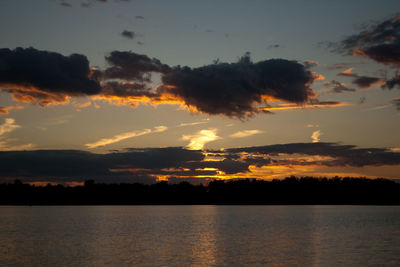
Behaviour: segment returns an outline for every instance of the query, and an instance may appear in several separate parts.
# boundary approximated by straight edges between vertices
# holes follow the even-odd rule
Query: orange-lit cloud
[[[314,81],[323,80],[325,80],[325,76],[322,75],[315,72],[312,72],[312,74]]]
[[[378,176],[382,173],[389,178],[397,177],[400,170],[400,154],[397,149],[373,148],[358,148],[354,146],[320,142],[316,143],[302,143],[282,144],[253,147],[234,148],[217,150],[190,150],[182,148],[152,148],[132,149],[99,154],[86,151],[70,150],[49,150],[0,152],[0,161],[7,166],[7,171],[0,169],[0,179],[20,178],[22,173],[27,175],[23,180],[34,181],[81,181],[85,179],[93,179],[104,182],[131,181],[153,182],[159,180],[169,180],[170,178],[207,180],[214,179],[251,178],[264,179],[283,178],[291,175],[302,176],[326,176],[331,177],[336,175],[363,176]],[[205,143],[216,138],[216,133],[199,132],[197,136],[214,136],[205,140],[195,140],[197,143]],[[51,174],[45,164],[52,161]],[[41,164],[31,165],[33,161]],[[192,135],[190,141],[196,138]],[[43,173],[48,173],[44,178]]]
[[[341,107],[350,105],[350,104],[345,102],[325,101],[326,102],[321,102],[305,104],[304,105],[288,104],[282,104],[278,106],[266,107],[262,109],[266,111],[283,110],[300,109],[307,108],[326,107]]]
[[[178,105],[183,108],[186,108],[191,111],[196,112],[195,107],[191,107],[186,105],[184,101],[178,97],[172,95],[167,93],[158,94],[154,94],[150,95],[139,95],[135,96],[131,95],[124,96],[114,95],[101,94],[94,96],[92,96],[92,100],[99,100],[106,101],[111,104],[119,106],[129,106],[133,108],[137,108],[140,104],[156,106],[163,104]]]
[[[59,53],[39,50],[34,48],[23,48],[19,47],[12,50],[7,48],[1,48],[0,59],[2,63],[0,79],[0,90],[11,94],[14,100],[26,103],[38,104],[42,106],[64,104],[69,102],[69,97],[82,96],[98,94],[101,88],[98,82],[89,78],[90,74],[89,61],[84,55],[76,54],[65,56]]]
[[[25,86],[10,84],[4,84],[0,86],[7,88],[2,90],[7,91],[11,93],[11,96],[13,100],[18,102],[23,103],[37,104],[41,106],[59,105],[68,104],[70,101],[70,96],[66,94],[62,93],[54,93],[41,90],[32,86]]]
[[[244,131],[239,131],[231,135],[230,136],[234,138],[241,138],[248,137],[254,135],[263,133],[263,131],[259,130],[242,130]]]
[[[69,182],[61,181],[56,182],[52,181],[30,181],[32,182],[27,181],[29,182],[24,182],[24,184],[28,184],[33,186],[42,187],[49,185],[55,186],[60,184],[66,186],[70,187],[83,186],[84,184],[84,182],[74,181],[67,181]]]
[[[86,108],[90,106],[91,106],[92,103],[89,101],[82,103],[74,102],[72,103],[76,109],[76,111],[80,112],[82,110],[80,109]]]
[[[107,145],[122,141],[126,139],[140,136],[152,133],[157,133],[165,131],[168,129],[166,126],[158,126],[151,129],[146,129],[139,131],[134,131],[118,134],[110,138],[104,138],[100,140],[93,143],[91,143],[85,144],[86,147],[91,148],[103,147]]]
[[[203,149],[203,148],[206,143],[214,141],[220,139],[220,138],[217,134],[217,129],[210,129],[208,130],[202,130],[192,135],[183,135],[182,138],[184,140],[190,140],[190,142],[186,147],[191,150],[199,150]]]
[[[204,121],[201,121],[189,123],[182,123],[177,126],[179,127],[191,126],[198,125],[208,123],[208,120]]]
[[[9,111],[13,109],[23,109],[24,107],[20,105],[9,105],[11,106],[0,107],[0,114],[7,115],[5,114],[9,114]]]
[[[315,131],[314,131],[311,136],[312,142],[312,143],[316,143],[320,141],[321,131],[319,130]]]
[[[340,73],[341,75],[348,76],[352,74],[353,74],[352,71],[354,68],[352,67],[349,68]]]

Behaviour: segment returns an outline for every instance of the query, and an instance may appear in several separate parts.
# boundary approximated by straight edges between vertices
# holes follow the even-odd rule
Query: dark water
[[[99,206],[49,207],[0,207],[0,266],[174,266],[373,266],[400,266],[400,207],[350,206]]]

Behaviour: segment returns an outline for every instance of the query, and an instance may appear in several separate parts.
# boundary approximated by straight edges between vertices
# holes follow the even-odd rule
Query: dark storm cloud
[[[200,112],[214,115],[221,114],[233,117],[237,117],[241,118],[250,116],[261,111],[256,105],[265,102],[263,97],[266,96],[284,101],[296,103],[303,103],[307,101],[313,93],[309,86],[314,79],[312,73],[302,65],[295,61],[291,61],[283,59],[274,59],[262,61],[255,63],[251,62],[249,55],[247,54],[236,63],[218,63],[196,68],[182,67],[184,68],[175,68],[162,76],[162,81],[166,86],[160,88],[159,92],[175,96],[183,100],[186,105],[194,107]]]
[[[161,63],[158,59],[150,58],[146,55],[139,54],[129,51],[114,51],[104,58],[110,66],[104,72],[105,78],[115,78],[128,80],[143,81],[150,81],[150,72],[155,72],[164,73],[170,70],[169,66]]]
[[[69,56],[64,56],[58,53],[38,50],[33,48],[17,48],[13,50],[4,48],[0,50],[0,86],[15,91],[33,91],[33,88],[39,89],[34,93],[39,94],[42,92],[71,95],[71,96],[92,95],[99,93],[101,88],[97,82],[90,79],[89,76],[90,72],[89,63],[85,56],[78,54],[73,54]]]
[[[381,81],[382,79],[375,77],[361,76],[359,76],[351,82],[354,84],[355,84],[361,88],[368,88],[372,86],[372,85],[377,83]]]
[[[359,33],[348,37],[342,41],[340,49],[351,54],[366,56],[380,63],[387,64],[392,64],[400,66],[400,41],[398,38],[400,34],[400,20],[398,15],[394,17],[369,26],[366,29]]]
[[[188,162],[183,165],[183,167],[193,170],[200,168],[215,168],[220,170],[226,173],[227,174],[232,174],[241,172],[245,172],[249,171],[249,163],[236,160],[226,159],[224,159],[220,161],[194,161]]]
[[[342,41],[339,45],[335,47],[335,51],[343,52],[355,56],[361,56],[369,58],[381,64],[390,65],[396,68],[400,68],[400,15],[398,14],[392,18],[387,19],[369,26],[359,33],[348,37]],[[382,86],[391,89],[396,86],[400,87],[399,80],[397,76],[396,77],[387,79],[386,83]],[[363,85],[368,84],[368,79],[361,79],[354,82]]]
[[[205,157],[202,151],[185,149],[177,147],[163,148],[128,149],[122,152],[112,152],[104,154],[96,154],[88,152],[75,150],[2,151],[0,154],[0,182],[8,182],[17,178],[26,181],[42,181],[65,182],[72,181],[79,182],[91,179],[101,182],[109,183],[132,182],[153,183],[160,177],[173,181],[197,179],[211,179],[214,175],[229,174],[245,174],[251,172],[250,166],[262,167],[271,165],[278,166],[296,166],[308,165],[334,167],[343,167],[350,166],[355,167],[393,165],[400,165],[400,153],[383,148],[358,148],[352,145],[341,145],[333,143],[291,143],[256,147],[234,148],[217,151],[209,150],[205,152],[218,155],[219,161],[204,161]],[[316,156],[305,160],[303,156]],[[396,98],[396,103],[400,102]]]
[[[14,100],[25,103],[37,103],[43,106],[68,103],[71,96],[99,95],[105,98],[115,96],[124,97],[137,96],[137,102],[144,101],[160,103],[178,103],[187,107],[192,111],[214,115],[222,115],[238,118],[245,118],[261,112],[269,112],[261,107],[268,107],[267,100],[277,100],[299,104],[304,104],[314,100],[314,93],[309,86],[317,78],[305,66],[297,62],[283,59],[272,59],[253,63],[248,53],[235,63],[223,63],[219,62],[201,67],[195,68],[177,66],[173,67],[163,64],[160,60],[129,51],[113,51],[105,58],[109,66],[104,70],[90,69],[88,60],[85,56],[77,54],[66,56],[53,52],[43,51],[32,48],[25,49],[19,48],[14,50],[6,49],[0,49],[0,85],[3,91],[11,93]],[[160,73],[163,84],[157,88],[150,89],[151,76],[153,72]],[[140,95],[147,98],[141,100]]]
[[[134,39],[135,37],[135,33],[132,31],[125,30],[120,34],[124,37],[130,39]]]
[[[107,95],[123,97],[132,96],[142,96],[155,97],[156,95],[157,94],[153,93],[146,83],[124,83],[113,81],[109,82],[107,82],[103,85],[102,94]]]
[[[400,165],[400,153],[392,152],[390,150],[383,148],[358,148],[352,145],[340,145],[333,143],[324,143],[320,142],[318,143],[300,143],[284,144],[256,147],[226,149],[227,152],[235,154],[237,153],[244,152],[254,154],[261,154],[271,156],[276,156],[280,154],[299,154],[315,156],[327,156],[332,157],[332,160],[324,160],[317,163],[319,164],[329,166],[353,166],[357,167],[368,166],[395,165]]]
[[[65,180],[69,178],[73,180],[79,179],[83,180],[88,179],[99,179],[103,181],[113,182],[115,177],[124,178],[149,176],[148,174],[157,173],[164,168],[178,168],[186,162],[195,161],[201,161],[204,157],[200,151],[187,150],[180,148],[148,148],[150,149],[130,150],[131,151],[103,154],[96,154],[88,152],[75,150],[49,150],[27,151],[0,151],[0,179],[11,177],[19,177],[38,178],[46,180],[52,178]],[[128,172],[132,169],[139,169],[135,172]],[[143,171],[139,171],[142,169],[148,169],[153,171]]]

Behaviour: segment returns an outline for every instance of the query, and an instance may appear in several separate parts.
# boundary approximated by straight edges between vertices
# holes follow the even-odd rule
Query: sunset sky
[[[79,183],[88,179],[104,182],[152,182],[160,180],[201,182],[216,178],[281,178],[289,175],[336,176],[355,176],[400,178],[400,6],[398,1],[172,1],[108,0],[2,0],[0,7],[0,182],[12,181],[17,178],[29,182]]]

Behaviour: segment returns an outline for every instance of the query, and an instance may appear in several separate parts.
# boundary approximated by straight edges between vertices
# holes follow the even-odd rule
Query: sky
[[[199,183],[214,179],[245,178],[274,179],[291,175],[375,177],[400,178],[400,40],[400,7],[397,1],[157,1],[123,0],[2,0],[0,4],[0,160],[0,183],[19,179],[32,183],[81,183],[88,179],[104,182],[153,182],[163,180]]]

